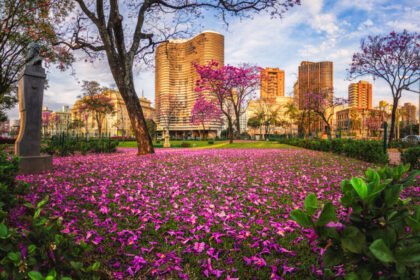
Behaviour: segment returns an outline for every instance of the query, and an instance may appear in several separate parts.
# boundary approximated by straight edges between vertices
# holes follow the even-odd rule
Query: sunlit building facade
[[[404,125],[407,125],[416,124],[416,106],[410,103],[404,103],[400,110],[401,114],[401,119]]]
[[[113,105],[113,112],[105,115],[102,121],[102,133],[111,136],[124,136],[129,137],[134,136],[131,126],[130,118],[123,99],[119,91],[113,90],[105,90],[102,94],[109,98],[110,103]],[[71,120],[73,124],[80,124],[78,125],[74,125],[71,129],[71,133],[79,133],[91,136],[99,136],[98,124],[93,112],[89,111],[84,108],[82,100],[78,99],[71,109]],[[144,97],[139,98],[145,119],[155,120],[155,110],[151,105],[151,101]]]
[[[372,109],[372,84],[366,81],[360,81],[357,83],[351,83],[348,88],[348,97],[349,107],[353,108],[366,109]]]
[[[201,126],[191,124],[191,112],[199,93],[195,92],[196,82],[199,78],[194,67],[194,64],[204,65],[213,60],[218,62],[220,66],[224,66],[224,36],[218,33],[210,31],[205,31],[190,39],[174,40],[161,44],[157,47],[155,59],[156,70],[155,75],[155,95],[156,117],[157,124],[160,131],[169,131],[171,137],[182,138],[196,137],[200,134]],[[220,123],[216,121],[206,124],[208,137],[213,137],[221,131],[222,127]]]
[[[277,68],[266,68],[261,71],[261,78],[260,97],[262,100],[269,101],[275,101],[276,97],[284,97],[285,79],[285,72]]]
[[[299,100],[299,109],[305,109],[306,104],[307,100],[307,93],[329,92],[327,98],[330,98],[332,101],[333,85],[333,62],[328,61],[318,62],[314,62],[302,61],[298,69],[298,82],[299,90],[298,88]]]

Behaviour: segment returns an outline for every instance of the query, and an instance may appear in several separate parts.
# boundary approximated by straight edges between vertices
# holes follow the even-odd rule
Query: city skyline
[[[347,81],[345,70],[350,63],[352,54],[358,50],[360,43],[360,39],[369,35],[382,34],[405,29],[412,32],[420,31],[420,24],[416,20],[420,15],[419,1],[401,1],[397,4],[392,1],[325,1],[318,0],[314,1],[302,1],[302,5],[293,9],[281,19],[272,20],[265,16],[256,15],[254,19],[238,20],[232,20],[228,30],[212,16],[206,17],[201,24],[202,28],[196,32],[210,29],[223,34],[225,38],[225,63],[235,65],[248,62],[263,67],[277,67],[285,71],[285,95],[289,96],[292,91],[300,62],[305,60],[312,61],[321,61],[328,60],[334,62],[334,83],[335,95],[339,97],[347,97],[347,90],[349,83],[360,80]],[[76,79],[83,80],[95,80],[109,87],[114,83],[108,67],[104,62],[97,61],[92,65],[82,60],[74,64],[76,78],[70,75],[70,71],[60,72],[52,68],[48,73],[49,87],[45,93],[45,105],[55,110],[64,105],[72,105],[80,93],[81,88]],[[150,68],[144,72],[137,72],[135,80],[137,93],[140,97],[143,89],[147,98],[154,101],[154,69]],[[373,103],[374,107],[380,100],[392,101],[387,84],[379,80],[373,81],[371,77],[362,77],[359,79],[371,82],[373,86]],[[407,102],[418,105],[418,95],[414,93],[404,92],[400,105]],[[9,113],[10,119],[18,118],[17,107]]]

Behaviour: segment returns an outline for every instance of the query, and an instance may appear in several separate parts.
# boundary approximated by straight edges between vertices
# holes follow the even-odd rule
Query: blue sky
[[[302,5],[294,8],[285,14],[282,19],[271,19],[266,15],[255,15],[253,19],[241,20],[237,19],[231,20],[228,28],[213,17],[204,18],[200,23],[204,30],[213,30],[222,33],[225,37],[225,63],[234,65],[242,63],[249,63],[258,65],[262,67],[278,67],[285,70],[285,93],[291,93],[300,62],[304,60],[313,61],[329,60],[334,62],[334,87],[336,96],[347,97],[347,88],[350,81],[346,80],[347,76],[346,70],[351,61],[352,54],[358,50],[362,38],[372,34],[382,34],[405,29],[412,32],[420,32],[420,0],[387,1],[383,0],[302,0]],[[73,66],[77,74],[73,77],[69,71],[63,73],[52,68],[49,72],[49,88],[45,91],[44,104],[52,109],[58,109],[63,105],[72,105],[81,92],[78,80],[96,80],[104,85],[109,86],[114,83],[107,64],[98,61],[92,64],[79,61]],[[145,96],[154,102],[154,70],[136,71],[135,76],[136,89],[139,96],[143,90]],[[377,105],[379,100],[392,100],[388,86],[380,80],[373,81],[370,76],[363,79],[373,82],[373,106]],[[402,102],[411,102],[418,106],[418,95],[414,93],[404,92]],[[17,108],[9,112],[10,119],[18,118]]]

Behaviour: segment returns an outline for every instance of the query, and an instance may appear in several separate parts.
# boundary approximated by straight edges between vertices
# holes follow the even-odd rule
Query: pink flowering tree
[[[394,137],[394,130],[396,123],[396,115],[399,101],[404,90],[416,91],[412,88],[418,85],[420,78],[420,73],[419,69],[420,65],[420,35],[417,33],[410,33],[405,30],[400,33],[392,32],[388,35],[384,36],[370,36],[362,40],[361,45],[361,51],[354,54],[349,72],[351,78],[356,78],[361,76],[370,75],[375,78],[379,78],[387,82],[390,87],[393,98],[393,105],[391,117],[391,125],[389,137],[389,144]]]
[[[237,137],[240,133],[240,118],[247,108],[249,104],[249,101],[253,99],[260,84],[260,68],[255,66],[244,65],[237,67],[228,65],[221,67],[217,61],[211,61],[206,65],[195,65],[196,70],[200,76],[200,78],[197,82],[196,92],[200,92],[207,91],[216,100],[220,110],[225,116],[227,120],[230,141],[233,142],[234,133],[233,132],[235,126]]]
[[[192,115],[191,122],[195,125],[201,125],[203,129],[203,138],[205,138],[206,129],[205,125],[213,123],[220,123],[221,119],[222,113],[217,105],[213,102],[207,99],[200,93],[198,98],[195,103],[192,109]]]
[[[327,135],[330,140],[332,139],[331,132],[332,131],[331,126],[331,122],[335,111],[335,107],[342,105],[347,103],[347,100],[343,98],[337,98],[333,97],[333,90],[329,88],[319,90],[318,92],[308,92],[305,96],[305,108],[315,113],[322,121],[325,126],[325,131]]]

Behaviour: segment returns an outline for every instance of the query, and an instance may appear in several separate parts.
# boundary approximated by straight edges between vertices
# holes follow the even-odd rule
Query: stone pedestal
[[[19,168],[19,173],[22,174],[30,174],[39,173],[52,169],[53,166],[52,161],[52,156],[48,155],[40,155],[38,156],[24,156],[20,157]]]
[[[43,92],[46,75],[45,70],[40,64],[35,65],[27,65],[19,81],[18,88],[18,92],[20,116],[20,130],[15,145],[15,154],[21,157],[20,168],[20,174],[43,172],[52,168],[52,159],[50,155],[41,155],[40,152],[42,117]]]
[[[164,137],[164,143],[163,147],[166,148],[170,148],[170,142],[169,138],[170,139],[169,135],[166,134]]]

